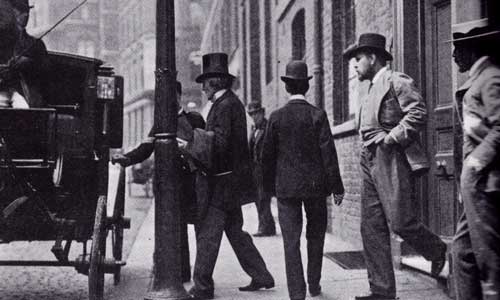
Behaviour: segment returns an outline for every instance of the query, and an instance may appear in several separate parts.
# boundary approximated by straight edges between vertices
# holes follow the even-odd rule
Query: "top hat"
[[[10,2],[14,8],[15,8],[21,11],[28,11],[35,6],[31,5],[29,5],[29,0],[10,0]]]
[[[383,35],[375,33],[362,33],[359,38],[358,43],[350,46],[344,51],[343,55],[349,59],[357,55],[360,51],[365,50],[374,50],[378,51],[383,55],[385,60],[393,60],[392,54],[385,49],[386,39]]]
[[[204,79],[212,77],[225,77],[236,78],[228,72],[228,57],[226,53],[210,53],[203,55],[202,60],[202,73],[194,80],[198,83],[202,83]]]
[[[491,25],[488,18],[481,19],[452,25],[452,29],[453,33],[452,35],[452,39],[445,42],[452,42],[456,45],[464,45],[470,43],[476,43],[480,40],[486,40],[500,34],[500,27]]]
[[[251,115],[258,112],[264,112],[265,110],[261,105],[261,103],[259,102],[250,102],[247,107],[247,112],[250,116]]]
[[[302,81],[300,80],[306,81],[310,80],[313,76],[309,76],[308,73],[308,69],[307,65],[304,61],[298,60],[292,60],[287,64],[286,68],[286,72],[285,76],[281,76],[281,80],[285,82],[289,81],[293,81],[295,80]]]

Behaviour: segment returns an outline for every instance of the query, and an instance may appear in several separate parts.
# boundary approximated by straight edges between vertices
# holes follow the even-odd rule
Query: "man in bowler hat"
[[[258,214],[258,231],[252,236],[261,237],[272,236],[276,234],[275,222],[271,212],[271,196],[263,190],[262,159],[262,148],[267,124],[267,120],[265,117],[265,109],[262,107],[260,102],[250,102],[246,110],[254,122],[251,128],[251,132],[249,144],[251,157],[253,164],[253,173],[255,182],[257,186],[258,197],[256,201],[256,205]]]
[[[324,243],[327,224],[327,209],[326,198],[333,193],[335,204],[340,205],[343,199],[344,189],[339,170],[336,150],[326,113],[310,104],[306,100],[305,95],[309,88],[308,66],[302,61],[291,61],[286,68],[286,75],[281,77],[290,96],[289,102],[283,107],[272,113],[269,120],[263,146],[262,160],[264,179],[264,190],[278,199],[279,222],[283,236],[287,282],[290,300],[304,300],[306,296],[306,288],[300,250],[300,238],[302,231],[302,206],[304,206],[307,220],[306,234],[308,259],[307,266],[307,280],[310,295],[314,297],[322,293],[320,284]]]
[[[463,154],[464,158],[460,183],[461,195],[464,211],[458,222],[457,229],[452,248],[456,300],[500,299],[500,140],[500,59],[498,43],[500,36],[500,26],[490,26],[487,18],[480,20],[454,25],[453,41],[454,47],[453,56],[460,72],[468,72],[469,78],[456,92],[456,101],[463,104],[462,117],[464,136]]]
[[[267,269],[264,260],[255,246],[250,235],[242,230],[243,220],[241,205],[255,200],[256,196],[252,174],[250,156],[248,144],[246,119],[244,106],[231,89],[234,78],[228,71],[228,58],[226,53],[212,53],[202,56],[203,73],[196,78],[196,82],[201,83],[203,91],[209,100],[213,103],[207,117],[206,131],[214,133],[213,157],[208,175],[209,195],[208,206],[195,226],[197,242],[197,250],[193,276],[194,285],[190,291],[194,299],[214,299],[213,273],[217,258],[223,233],[225,233],[243,269],[251,278],[250,284],[240,288],[240,291],[254,291],[264,288],[268,289],[274,287],[274,279]],[[181,143],[180,148],[190,149],[189,143],[185,144]]]
[[[361,197],[361,233],[371,293],[365,296],[358,296],[354,299],[396,299],[396,290],[390,242],[390,234],[391,230],[405,240],[414,249],[432,263],[431,272],[433,276],[437,277],[445,264],[446,244],[418,219],[416,203],[412,196],[412,189],[415,178],[429,168],[425,153],[418,140],[420,132],[425,125],[427,113],[425,103],[410,77],[405,74],[389,70],[386,66],[387,61],[392,60],[392,56],[385,48],[386,40],[384,36],[374,33],[364,33],[359,38],[358,44],[352,45],[343,53],[347,59],[355,58],[355,69],[360,81],[369,80],[369,87],[364,98],[360,99],[360,109],[357,116],[358,128],[362,140],[361,161],[362,180]]]
[[[194,223],[194,213],[192,213],[196,205],[195,180],[196,175],[190,164],[189,159],[180,153],[176,160],[180,178],[180,189],[181,217],[182,221],[181,230],[181,258],[182,282],[189,282],[191,277],[189,248],[187,226],[188,223]],[[117,163],[124,167],[139,163],[150,157],[154,150],[154,128],[152,128],[144,141],[139,146],[125,154],[115,154],[112,158],[112,163]],[[196,112],[186,112],[179,105],[178,122],[194,128],[205,128],[205,122],[200,114]],[[181,83],[177,81],[176,84],[177,102],[181,104],[182,87]],[[184,133],[178,132],[178,136],[184,136]],[[184,126],[179,125],[178,131]]]

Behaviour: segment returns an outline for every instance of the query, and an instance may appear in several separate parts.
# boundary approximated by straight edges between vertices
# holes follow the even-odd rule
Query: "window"
[[[333,48],[333,65],[334,69],[333,78],[333,108],[334,124],[337,125],[353,119],[359,106],[358,101],[358,81],[354,69],[353,60],[347,62],[343,56],[343,51],[348,47],[356,42],[355,29],[355,7],[354,0],[333,1],[333,10],[337,12],[332,15],[332,23],[337,25],[340,30],[335,30],[332,32]]]
[[[272,73],[273,75],[272,64],[272,55],[271,32],[271,24],[272,20],[271,15],[271,7],[270,0],[265,0],[264,10],[265,26],[264,30],[265,40],[265,78],[267,84],[271,82],[273,78]]]
[[[297,60],[301,60],[304,58],[305,54],[306,43],[305,36],[305,10],[301,9],[294,18],[292,22],[292,59]]]

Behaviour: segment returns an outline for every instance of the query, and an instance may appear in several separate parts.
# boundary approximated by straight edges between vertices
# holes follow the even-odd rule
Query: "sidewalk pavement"
[[[225,237],[224,236],[214,274],[215,288],[215,299],[248,300],[252,299],[273,300],[289,300],[286,283],[282,236],[278,233],[275,237],[253,238],[254,242],[264,258],[270,271],[275,278],[276,288],[254,292],[239,292],[237,287],[247,285],[251,279],[245,274],[239,264],[233,251]],[[114,300],[134,300],[143,299],[149,286],[152,267],[152,258],[154,247],[154,207],[152,206],[140,230],[127,262],[127,266],[122,269],[122,283],[107,294],[105,299]],[[321,284],[323,292],[320,296],[307,299],[328,300],[345,300],[354,299],[354,295],[365,294],[368,290],[366,270],[345,270],[330,260],[324,258]],[[443,290],[437,286],[436,281],[426,276],[412,272],[396,270],[398,295],[401,300],[449,300]],[[242,208],[245,220],[244,229],[251,233],[256,230],[257,218],[255,205],[247,205]],[[349,245],[337,239],[332,234],[327,234],[325,245],[325,252],[355,250]],[[190,226],[190,236],[191,264],[194,264],[195,248],[194,229]],[[301,246],[304,266],[306,265],[305,237],[303,237]],[[187,291],[193,283],[185,284]],[[273,205],[273,215],[277,215],[276,209]]]

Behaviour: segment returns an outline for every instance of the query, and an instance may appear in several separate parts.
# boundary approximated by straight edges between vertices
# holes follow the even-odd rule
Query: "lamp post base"
[[[149,291],[145,297],[144,296],[144,300],[185,300],[192,299],[192,298],[186,291],[183,286],[179,286],[181,287],[174,287],[161,290],[157,291]]]

